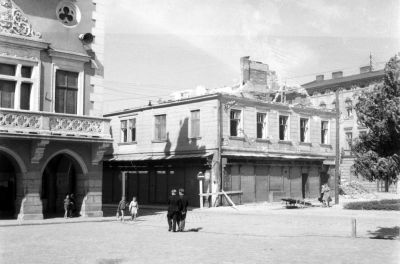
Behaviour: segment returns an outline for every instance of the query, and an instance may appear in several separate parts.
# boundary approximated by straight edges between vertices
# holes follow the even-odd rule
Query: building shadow
[[[399,226],[395,226],[393,227],[378,227],[378,229],[374,231],[368,231],[369,237],[371,239],[384,239],[391,240],[398,239],[400,238],[399,234],[400,232],[400,228]]]

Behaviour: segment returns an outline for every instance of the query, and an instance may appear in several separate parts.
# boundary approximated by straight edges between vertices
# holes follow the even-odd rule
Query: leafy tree
[[[400,66],[400,62],[396,55],[386,64],[384,81],[376,86],[371,90],[367,90],[362,92],[355,107],[358,119],[361,125],[367,127],[367,133],[361,134],[359,138],[353,142],[352,150],[355,157],[353,168],[356,175],[361,175],[370,181],[381,180],[385,180],[385,191],[388,191],[389,184],[397,181],[400,170]]]

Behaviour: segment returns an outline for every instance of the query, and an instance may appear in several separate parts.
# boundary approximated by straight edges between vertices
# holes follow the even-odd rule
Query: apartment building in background
[[[375,70],[370,66],[360,67],[359,73],[347,76],[343,76],[343,71],[332,72],[331,79],[325,79],[325,75],[317,75],[315,80],[311,82],[302,85],[307,91],[310,96],[312,104],[322,109],[335,109],[337,102],[339,105],[339,110],[340,114],[339,123],[340,163],[340,173],[341,183],[344,184],[356,181],[360,183],[369,191],[385,191],[385,181],[370,182],[360,177],[355,176],[352,170],[352,166],[354,161],[354,157],[351,150],[351,142],[362,133],[366,133],[367,128],[359,124],[354,108],[357,102],[357,98],[362,91],[371,89],[377,84],[382,82],[385,74],[384,70]],[[335,90],[339,89],[339,100],[336,102]],[[390,191],[396,191],[395,183],[390,187]]]

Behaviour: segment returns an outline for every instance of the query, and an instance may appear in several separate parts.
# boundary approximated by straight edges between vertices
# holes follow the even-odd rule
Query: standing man
[[[181,208],[181,202],[178,195],[177,196],[176,191],[177,190],[173,189],[171,191],[171,195],[168,199],[168,210],[167,217],[169,229],[167,230],[169,231],[173,230],[173,232],[176,232],[176,225],[179,220],[179,215]]]
[[[187,209],[188,205],[189,205],[188,200],[184,194],[184,189],[182,188],[180,189],[179,190],[179,195],[181,203],[181,210],[180,217],[179,230],[177,231],[183,232],[185,227],[185,221],[187,213]]]

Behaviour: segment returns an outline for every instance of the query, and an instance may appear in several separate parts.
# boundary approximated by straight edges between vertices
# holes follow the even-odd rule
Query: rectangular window
[[[241,116],[241,111],[239,110],[231,110],[230,113],[230,136],[239,136],[240,134]]]
[[[266,138],[266,114],[264,113],[257,113],[257,138],[261,139]]]
[[[121,123],[121,142],[127,142],[127,120],[122,120]]]
[[[32,72],[32,67],[28,66],[22,66],[21,69],[21,77],[26,78],[31,78]]]
[[[328,121],[321,121],[321,144],[328,144],[328,123],[329,125]]]
[[[30,110],[30,100],[31,88],[32,84],[30,83],[21,83],[21,87],[20,104],[20,109],[26,110]]]
[[[352,148],[352,143],[353,133],[351,132],[347,132],[345,133],[346,137],[347,145],[346,144],[347,150],[351,150]]]
[[[56,80],[55,103],[55,112],[60,113],[77,114],[77,104],[78,82],[78,73],[74,72],[70,72],[58,70],[56,73]]]
[[[165,140],[167,139],[166,134],[166,115],[156,115],[155,118],[155,140]]]
[[[191,122],[190,124],[191,128],[190,135],[193,139],[194,138],[200,137],[200,110],[193,110],[195,111],[191,111]]]
[[[15,65],[0,63],[0,74],[5,75],[11,76],[15,76],[16,72],[16,65]]]
[[[130,141],[135,142],[136,140],[136,120],[135,118],[133,119],[129,119],[129,127],[130,137]]]
[[[308,124],[308,119],[306,118],[300,118],[300,142],[307,142],[308,140],[308,129],[309,131]]]
[[[14,108],[14,104],[15,88],[16,82],[12,81],[10,81],[0,80],[0,107],[7,108]]]
[[[288,135],[288,116],[281,116],[280,114],[279,119],[279,139],[282,140],[289,140]]]

